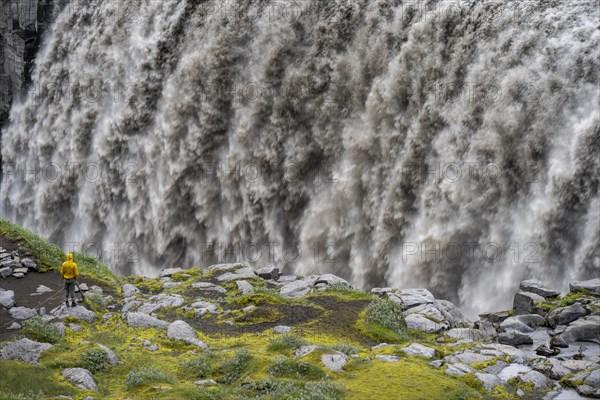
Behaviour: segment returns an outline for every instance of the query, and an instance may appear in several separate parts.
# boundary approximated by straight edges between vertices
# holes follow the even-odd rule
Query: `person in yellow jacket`
[[[67,307],[71,306],[72,307],[76,306],[75,298],[74,294],[76,281],[79,275],[77,264],[73,260],[73,255],[70,253],[66,255],[67,260],[61,265],[60,272],[61,276],[65,281],[65,287],[66,299],[65,303]],[[71,304],[69,304],[69,298],[71,298]]]

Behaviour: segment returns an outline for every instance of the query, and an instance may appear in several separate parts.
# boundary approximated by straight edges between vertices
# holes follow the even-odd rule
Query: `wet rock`
[[[39,358],[42,352],[49,350],[53,347],[51,344],[45,343],[41,343],[24,338],[7,344],[0,350],[0,359],[7,360],[19,360],[26,363],[35,364],[39,363]]]
[[[427,347],[417,343],[413,343],[408,346],[400,350],[406,354],[413,356],[419,356],[427,358],[431,358],[435,357],[435,350],[429,347]]]
[[[593,294],[600,296],[600,278],[590,279],[592,280],[582,281],[577,281],[569,283],[570,291],[573,292],[577,292],[583,290],[589,291]]]
[[[523,292],[520,291],[515,294],[513,304],[513,316],[525,314],[529,314],[536,313],[540,312],[540,307],[537,306],[538,303],[543,303],[546,301],[545,298],[535,293]]]
[[[536,314],[523,314],[525,315],[520,315],[513,317],[518,321],[523,323],[530,327],[535,328],[535,327],[544,326],[546,323],[546,319],[540,315]]]
[[[528,344],[533,344],[533,339],[528,335],[524,333],[517,331],[513,330],[509,330],[498,335],[498,341],[499,343],[508,345],[512,346],[516,346]]]
[[[334,372],[343,372],[343,368],[347,362],[347,357],[342,354],[324,354],[321,359],[324,366],[327,369]]]
[[[13,290],[5,290],[1,288],[0,289],[0,305],[7,309],[14,307],[14,300],[15,294]]]
[[[488,322],[495,323],[500,323],[510,317],[510,312],[508,311],[500,311],[498,312],[479,314],[480,319],[490,321]]]
[[[567,325],[581,317],[582,317],[588,314],[588,311],[581,304],[577,302],[567,307],[558,308],[549,312],[547,316],[547,322],[550,327],[555,328],[560,325]]]
[[[198,339],[197,335],[194,329],[188,324],[185,321],[179,320],[173,322],[168,326],[167,331],[167,337],[174,340],[180,340],[186,342],[187,344],[194,345],[200,348],[205,349],[209,347],[205,343]]]
[[[557,291],[552,289],[545,288],[542,282],[536,279],[525,280],[525,281],[521,282],[520,286],[520,290],[524,292],[528,292],[537,294],[544,297],[558,297],[561,293]]]
[[[536,348],[536,354],[541,356],[550,357],[556,355],[560,353],[560,350],[555,348],[556,349],[550,349],[547,345],[543,344]]]
[[[65,377],[69,381],[78,387],[85,390],[89,390],[98,391],[98,388],[92,374],[89,370],[82,368],[69,368],[61,371],[61,375]]]
[[[264,267],[257,270],[254,272],[261,278],[267,280],[272,279],[276,279],[279,277],[280,273],[279,268],[275,267],[277,266],[269,265],[271,266]]]

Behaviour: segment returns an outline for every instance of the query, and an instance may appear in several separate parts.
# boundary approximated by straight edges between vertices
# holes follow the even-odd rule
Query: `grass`
[[[220,364],[218,369],[221,374],[219,381],[225,384],[231,385],[238,381],[243,375],[245,373],[249,371],[253,360],[253,357],[250,351],[246,349],[241,349],[236,351],[232,357],[224,361]]]
[[[75,389],[59,382],[52,369],[46,368],[42,366],[36,366],[23,363],[19,361],[10,361],[0,360],[0,392],[1,398],[10,398],[13,396],[17,398],[34,399],[40,399],[39,393],[43,393],[45,397],[63,395],[73,396],[76,392]],[[7,396],[11,393],[11,397]]]
[[[285,335],[278,336],[270,340],[268,345],[267,350],[271,352],[286,352],[290,350],[294,350],[309,343],[305,340],[300,338],[294,335],[288,334],[283,334]]]
[[[172,384],[175,380],[173,376],[164,372],[160,369],[155,367],[143,367],[139,369],[134,369],[130,371],[126,378],[125,383],[127,389],[129,390],[134,389],[140,387],[149,383],[168,383]]]
[[[37,341],[51,343],[56,343],[60,341],[62,337],[61,331],[57,326],[52,323],[46,321],[40,316],[35,316],[24,323],[23,330],[22,332],[26,335]]]
[[[308,380],[316,380],[324,378],[326,374],[322,369],[312,364],[294,359],[278,356],[268,368],[268,373],[275,377],[290,378]]]
[[[104,350],[96,348],[91,348],[81,353],[80,358],[83,367],[94,373],[108,370],[109,362],[108,356]]]
[[[183,372],[187,377],[196,378],[205,378],[209,376],[213,373],[213,368],[210,361],[210,356],[203,355],[203,356],[192,358],[184,361],[180,363],[180,367]]]

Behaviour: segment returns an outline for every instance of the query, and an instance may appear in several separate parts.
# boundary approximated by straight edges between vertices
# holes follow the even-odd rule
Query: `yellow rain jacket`
[[[73,255],[70,253],[66,255],[67,259],[67,261],[63,263],[61,269],[60,268],[60,273],[63,279],[76,279],[79,275],[77,264],[73,261]]]

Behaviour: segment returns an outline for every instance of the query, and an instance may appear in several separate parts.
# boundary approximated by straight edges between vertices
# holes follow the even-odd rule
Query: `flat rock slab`
[[[234,280],[243,279],[255,278],[256,276],[253,269],[250,267],[246,267],[238,269],[234,272],[227,272],[224,274],[217,277],[218,282],[225,282]]]
[[[557,297],[561,293],[555,290],[546,288],[542,282],[536,279],[525,280],[525,281],[521,282],[520,286],[520,290],[524,292],[528,292],[535,293],[544,297]]]
[[[408,346],[400,350],[406,354],[413,356],[419,356],[427,358],[433,358],[435,355],[435,350],[417,343],[413,343]]]

